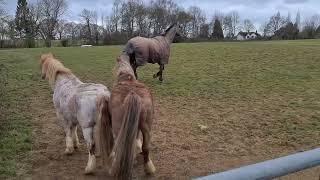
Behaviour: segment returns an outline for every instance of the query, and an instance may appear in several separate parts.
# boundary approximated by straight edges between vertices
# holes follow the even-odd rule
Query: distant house
[[[257,32],[239,32],[237,36],[236,35],[236,40],[240,41],[247,40],[253,40],[258,38],[262,36],[256,31]]]

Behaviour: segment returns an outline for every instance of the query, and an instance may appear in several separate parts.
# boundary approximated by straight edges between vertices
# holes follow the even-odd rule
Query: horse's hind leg
[[[150,134],[150,129],[147,124],[143,124],[143,125],[141,129],[143,137],[142,151],[144,159],[145,173],[148,174],[154,174],[156,170],[152,161],[149,156],[150,142],[151,139]]]
[[[75,127],[72,127],[72,134],[73,144],[75,149],[79,148],[80,142],[79,144],[79,139],[77,133],[77,126],[73,126]]]
[[[65,154],[67,155],[71,155],[73,153],[74,149],[73,139],[72,137],[73,131],[72,133],[73,129],[72,127],[65,127],[66,141],[66,147]]]
[[[85,169],[85,174],[90,174],[94,172],[96,168],[96,164],[95,149],[95,145],[93,133],[93,127],[82,128],[83,132],[83,135],[86,142],[88,151],[89,151],[89,155],[87,165]]]
[[[161,63],[160,68],[159,74],[160,72],[159,76],[159,80],[162,82],[163,81],[163,77],[164,65],[162,64]]]
[[[152,76],[154,77],[152,78],[156,78],[159,77],[159,79],[162,83],[163,79],[162,74],[163,74],[164,66],[163,64],[159,64],[160,68],[159,66],[159,72],[158,72]]]

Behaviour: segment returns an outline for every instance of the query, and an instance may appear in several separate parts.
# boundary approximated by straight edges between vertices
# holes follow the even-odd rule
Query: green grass
[[[191,133],[214,141],[215,137],[219,136],[222,143],[231,145],[240,139],[241,143],[238,148],[248,149],[249,145],[257,143],[256,138],[262,139],[263,148],[269,149],[281,147],[307,148],[319,145],[320,120],[320,40],[309,40],[307,41],[285,41],[226,43],[208,43],[174,44],[172,48],[172,54],[169,64],[165,69],[164,76],[165,81],[161,84],[151,76],[158,70],[158,65],[148,65],[138,70],[140,80],[148,85],[151,89],[161,107],[174,110],[177,117],[189,122],[193,126],[188,129]],[[102,83],[106,85],[111,89],[113,81],[112,72],[116,57],[120,54],[121,46],[109,46],[105,47],[83,48],[20,49],[10,50],[0,50],[0,62],[6,65],[9,70],[9,83],[6,89],[6,96],[4,100],[4,117],[0,122],[0,178],[15,176],[17,169],[17,164],[20,160],[32,147],[31,132],[34,127],[32,123],[33,114],[29,110],[30,102],[38,96],[47,96],[49,102],[51,100],[49,87],[46,82],[40,80],[39,63],[39,54],[46,52],[52,52],[83,81]],[[197,128],[199,124],[204,124],[214,130],[202,135]],[[235,137],[229,137],[231,133]],[[248,150],[243,153],[252,152]]]

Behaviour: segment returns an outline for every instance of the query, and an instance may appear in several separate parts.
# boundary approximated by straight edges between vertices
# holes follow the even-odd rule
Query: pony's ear
[[[120,56],[118,57],[117,57],[116,61],[117,59],[117,63],[118,62],[122,61],[121,60]]]
[[[48,55],[49,57],[53,57],[54,58],[55,57],[53,53],[51,52],[49,52]]]
[[[42,65],[46,59],[44,54],[40,55],[39,59],[40,57],[40,66],[42,66]]]

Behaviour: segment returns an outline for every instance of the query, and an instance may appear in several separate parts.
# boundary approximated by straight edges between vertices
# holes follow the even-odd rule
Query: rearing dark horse
[[[153,64],[158,63],[160,67],[159,72],[153,75],[154,79],[158,77],[161,82],[163,81],[162,73],[164,69],[164,64],[168,64],[170,53],[170,46],[176,34],[179,33],[179,27],[177,24],[173,24],[167,29],[163,35],[154,37],[153,38],[135,37],[129,40],[124,49],[123,53],[128,55],[130,58],[130,63],[134,71],[136,78],[138,78],[136,71],[137,67],[145,65],[147,63],[151,63]]]

